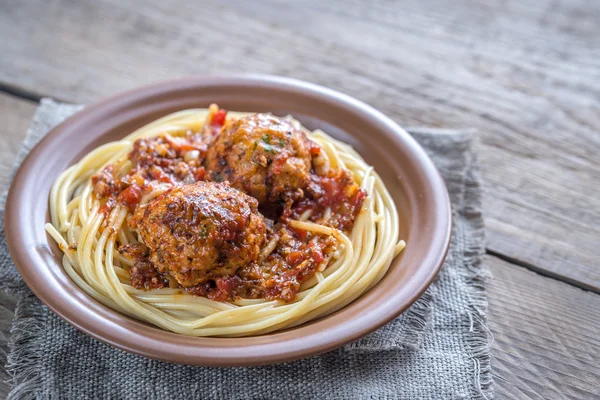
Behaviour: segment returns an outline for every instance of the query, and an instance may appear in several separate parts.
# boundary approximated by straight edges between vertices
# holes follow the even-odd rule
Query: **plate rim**
[[[19,273],[27,285],[43,303],[62,318],[79,330],[103,342],[124,350],[159,360],[193,365],[216,366],[244,366],[270,364],[294,360],[311,356],[335,349],[366,335],[384,325],[404,312],[425,292],[441,268],[449,249],[452,224],[452,214],[450,200],[446,186],[439,172],[422,147],[401,127],[378,110],[355,98],[326,87],[291,78],[258,74],[229,74],[225,75],[198,75],[154,83],[122,92],[85,107],[49,131],[26,156],[14,176],[6,199],[4,224],[8,249]],[[428,271],[402,305],[389,312],[376,323],[355,330],[346,336],[332,328],[329,338],[321,338],[312,345],[287,339],[294,351],[278,347],[272,352],[265,352],[265,344],[258,344],[254,351],[249,351],[248,346],[236,346],[234,341],[243,342],[260,336],[238,338],[192,338],[198,341],[214,342],[215,339],[226,345],[224,353],[211,352],[209,356],[195,354],[186,358],[172,356],[173,345],[152,349],[143,344],[115,340],[114,334],[108,334],[107,330],[119,330],[119,326],[114,323],[98,328],[98,322],[93,319],[80,318],[77,312],[92,313],[99,311],[80,305],[79,310],[59,296],[52,296],[51,288],[45,287],[43,283],[31,277],[29,269],[35,270],[43,260],[38,253],[24,251],[20,246],[18,225],[21,206],[18,201],[23,190],[23,180],[27,178],[30,166],[37,155],[62,131],[72,124],[79,123],[95,112],[104,109],[108,111],[124,99],[134,100],[164,92],[172,91],[192,83],[217,87],[221,85],[261,85],[281,87],[323,97],[328,101],[339,103],[352,109],[354,113],[373,118],[397,133],[420,161],[428,176],[432,180],[433,196],[439,208],[435,210],[440,227],[434,229],[433,246],[437,248]],[[152,329],[175,335],[159,328]],[[264,337],[281,335],[284,333],[275,333]],[[303,326],[291,329],[288,333],[302,328]],[[72,313],[66,313],[64,309],[70,309]],[[108,308],[102,305],[98,309]],[[113,313],[119,312],[108,309]]]

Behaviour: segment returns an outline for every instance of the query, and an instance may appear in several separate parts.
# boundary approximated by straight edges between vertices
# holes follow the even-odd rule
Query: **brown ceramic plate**
[[[84,109],[53,130],[33,149],[16,174],[8,196],[5,217],[6,236],[11,254],[21,275],[34,293],[56,313],[81,331],[121,349],[157,359],[184,364],[215,366],[259,365],[292,360],[328,351],[360,338],[401,314],[424,292],[440,268],[448,249],[451,226],[451,210],[445,186],[437,170],[422,148],[401,128],[390,119],[364,103],[329,89],[300,81],[270,76],[242,75],[219,77],[194,77],[161,83],[126,92]],[[292,114],[310,129],[320,128],[337,138],[353,145],[383,178],[398,207],[402,238],[407,241],[407,247],[394,261],[384,278],[370,291],[343,309],[331,315],[294,328],[267,335],[243,338],[194,338],[168,332],[120,314],[94,300],[75,285],[61,267],[61,252],[43,229],[48,219],[48,198],[52,183],[62,171],[99,145],[121,138],[144,124],[178,110],[208,106],[212,101],[229,110],[246,111],[270,111],[277,115]]]

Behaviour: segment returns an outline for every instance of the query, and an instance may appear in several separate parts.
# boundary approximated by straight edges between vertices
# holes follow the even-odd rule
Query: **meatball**
[[[289,122],[267,114],[254,114],[226,124],[209,150],[204,164],[209,173],[209,179],[216,181],[229,181],[232,186],[256,198],[260,204],[269,203],[285,200],[297,195],[299,189],[304,190],[309,183],[309,174],[311,167],[311,148],[316,145],[310,141],[302,131],[292,126]]]
[[[266,237],[266,226],[263,216],[259,213],[257,200],[231,187],[226,183],[199,182],[177,188],[165,195],[159,197],[144,207],[140,207],[130,222],[131,226],[137,229],[141,241],[148,247],[150,261],[161,273],[170,275],[183,287],[194,286],[219,277],[234,274],[238,268],[257,260]]]

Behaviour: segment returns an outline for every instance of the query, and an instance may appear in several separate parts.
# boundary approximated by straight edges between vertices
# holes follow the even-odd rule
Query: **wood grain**
[[[600,3],[574,0],[551,2],[518,1],[454,2],[450,8],[444,0],[391,2],[387,1],[301,1],[235,2],[235,7],[223,5],[221,1],[123,2],[116,0],[85,2],[57,0],[6,3],[0,17],[0,35],[14,39],[0,43],[0,80],[28,90],[76,102],[89,102],[134,86],[181,75],[214,72],[249,71],[293,76],[327,85],[367,101],[402,124],[477,128],[481,133],[489,250],[590,290],[600,291],[600,271],[596,265],[600,252],[600,196],[595,194],[600,186],[600,40]]]
[[[494,336],[492,366],[498,398],[519,399],[600,399],[600,295],[582,290],[511,264],[492,256],[486,256],[485,261],[495,276],[488,286],[489,302],[489,326]]]
[[[17,98],[12,96],[0,93],[0,114],[2,117],[2,132],[0,135],[0,190],[3,190],[7,184],[11,174],[14,160],[26,135],[27,129],[34,112],[36,105],[35,103]]]

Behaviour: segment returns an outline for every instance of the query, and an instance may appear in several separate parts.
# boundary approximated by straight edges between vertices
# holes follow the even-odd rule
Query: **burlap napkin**
[[[80,333],[43,306],[24,284],[15,269],[7,249],[3,228],[0,237],[0,288],[20,296],[12,329],[7,368],[12,377],[10,398],[142,399],[191,398],[230,399],[293,398],[297,399],[334,398],[454,399],[459,398],[490,399],[493,395],[490,361],[489,333],[486,327],[487,304],[484,285],[488,273],[481,263],[484,235],[481,211],[481,194],[473,132],[415,128],[409,130],[431,156],[445,179],[453,203],[454,228],[449,255],[436,281],[421,299],[399,318],[378,331],[341,349],[316,357],[273,366],[242,368],[203,368],[164,363],[120,351]],[[82,107],[44,99],[36,112],[26,138],[19,162],[44,134]],[[3,197],[0,201],[2,221],[4,205]]]

